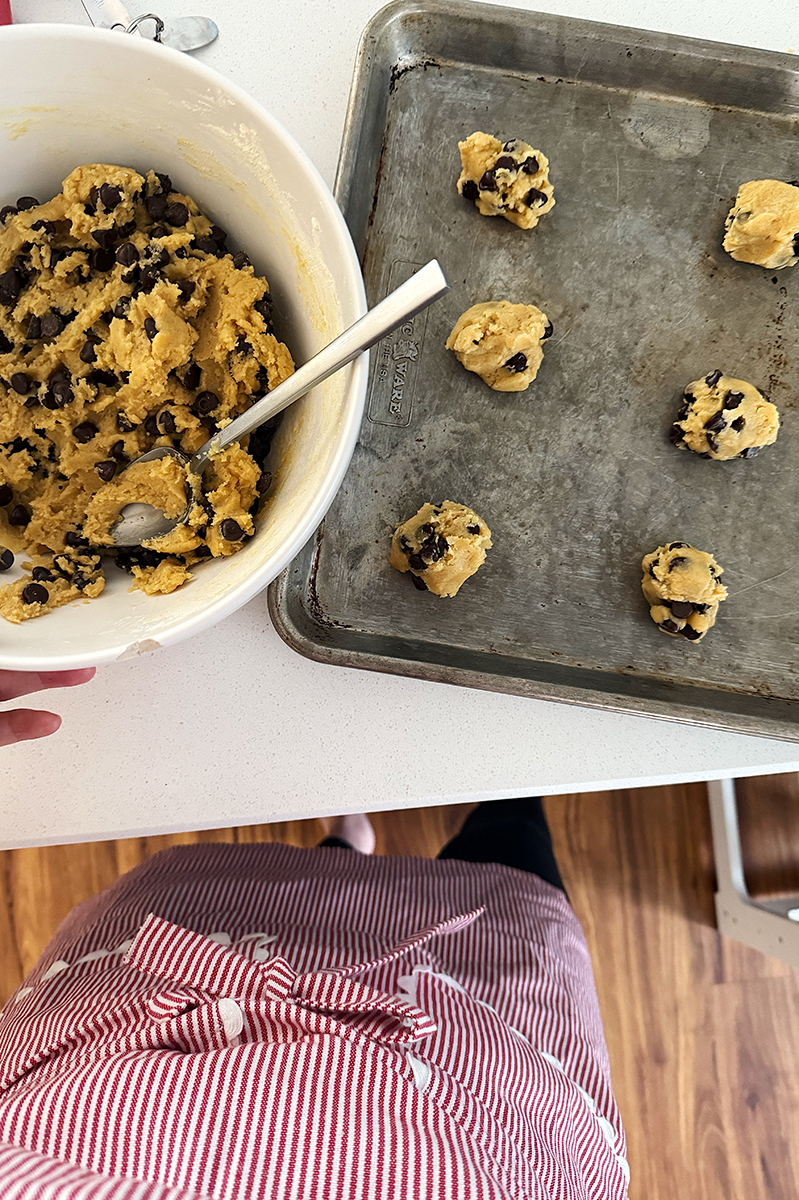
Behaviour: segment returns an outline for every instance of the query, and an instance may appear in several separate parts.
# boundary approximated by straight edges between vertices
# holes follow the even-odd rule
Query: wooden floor
[[[717,935],[713,921],[713,877],[709,822],[704,785],[549,798],[547,812],[566,885],[591,947],[617,1096],[628,1132],[632,1198],[644,1200],[796,1200],[799,1185],[799,973]],[[0,853],[0,1003],[31,966],[61,917],[73,906],[158,849],[177,842],[278,840],[313,846],[324,834],[314,821],[176,836]],[[799,785],[794,775],[739,783],[740,811],[750,885],[763,895],[799,890]],[[375,815],[379,853],[433,855],[461,824],[468,806]]]

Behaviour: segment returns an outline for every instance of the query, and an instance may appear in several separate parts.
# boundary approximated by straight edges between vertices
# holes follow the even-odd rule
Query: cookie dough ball
[[[456,323],[446,342],[446,348],[452,350],[466,369],[479,375],[488,386],[498,391],[522,391],[535,379],[543,358],[542,343],[553,334],[553,327],[543,312],[535,306],[499,301],[475,304],[463,313]]]
[[[709,553],[699,550],[682,541],[676,541],[663,545],[642,559],[642,590],[650,609],[650,615],[661,630],[672,636],[680,636],[691,641],[700,641],[715,622],[719,603],[727,598],[727,588],[718,581],[723,570]]]
[[[794,265],[799,257],[799,180],[789,183],[768,179],[747,182],[740,187],[735,202],[726,219],[726,232],[723,242],[724,249],[736,260],[756,264],[768,269],[778,269]]]
[[[555,203],[552,185],[548,177],[548,159],[543,153],[522,140],[514,139],[503,143],[493,136],[476,131],[459,145],[462,169],[457,185],[460,194],[474,203],[481,214],[487,216],[501,216],[523,229],[534,228],[542,216],[551,210]]]
[[[686,388],[677,421],[672,425],[669,436],[674,445],[692,450],[703,457],[723,460],[754,457],[762,447],[772,444],[776,439],[780,426],[778,410],[752,385],[744,381],[723,375],[720,370],[715,370],[702,379],[690,383]]]
[[[421,590],[428,590],[441,597],[455,596],[463,583],[480,568],[486,557],[486,550],[492,547],[491,534],[485,522],[468,507],[447,500],[438,506],[426,502],[415,515],[397,527],[393,535],[389,564],[401,572],[412,572],[414,584]]]

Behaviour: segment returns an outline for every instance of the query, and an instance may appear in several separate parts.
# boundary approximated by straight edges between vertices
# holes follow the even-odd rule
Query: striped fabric
[[[521,1200],[624,1200],[628,1178],[624,1137],[614,1098],[589,959],[582,932],[563,894],[534,876],[499,866],[407,858],[369,858],[347,850],[207,845],[175,848],[150,860],[68,916],[34,971],[0,1014],[0,1200]]]

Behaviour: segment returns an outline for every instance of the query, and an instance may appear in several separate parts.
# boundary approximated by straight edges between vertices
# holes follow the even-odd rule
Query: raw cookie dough
[[[554,191],[548,177],[548,158],[541,152],[518,138],[505,142],[482,132],[475,132],[459,145],[462,168],[457,184],[459,194],[474,202],[481,215],[501,216],[523,229],[534,228],[541,217],[555,206]]]
[[[167,175],[96,163],[76,168],[64,182],[63,192],[45,204],[30,196],[0,210],[0,544],[48,569],[65,556],[67,575],[89,548],[112,544],[108,531],[122,504],[166,495],[176,516],[186,508],[183,483],[164,459],[123,475],[125,465],[153,446],[175,446],[190,455],[209,437],[294,371],[289,350],[273,335],[268,284],[255,274],[245,253],[227,250],[225,232],[202,215],[193,199],[176,191]],[[260,431],[218,456],[202,502],[193,504],[187,521],[159,543],[118,553],[117,563],[132,573],[135,586],[149,592],[173,590],[190,577],[189,567],[202,559],[235,553],[254,530],[253,516],[269,478],[249,450],[263,462],[269,436]],[[98,564],[87,583],[65,586],[65,574],[40,582],[48,597],[28,604],[22,599],[29,578],[0,589],[0,614],[13,621],[39,615],[76,597],[100,594],[104,577]]]
[[[718,369],[687,385],[677,420],[671,427],[669,436],[674,445],[692,450],[704,457],[720,460],[754,457],[762,447],[775,443],[780,426],[778,410],[752,385],[744,381],[723,375]]]
[[[458,359],[466,369],[479,375],[488,386],[498,391],[520,391],[526,389],[535,378],[543,358],[542,344],[554,331],[545,314],[534,305],[514,304],[507,301],[477,303],[463,313],[456,323],[446,342],[446,348],[454,351]]]
[[[740,187],[733,207],[727,217],[723,248],[736,260],[756,264],[772,270],[794,265],[799,257],[799,181],[785,182],[767,179],[747,182]]]
[[[389,564],[401,572],[412,572],[414,584],[421,590],[428,590],[441,597],[455,596],[462,584],[479,569],[492,545],[490,530],[482,519],[466,506],[448,500],[439,505],[425,503],[415,515],[398,527],[393,534]]]
[[[650,615],[661,630],[672,636],[681,636],[691,641],[699,641],[715,623],[719,603],[727,598],[727,588],[718,581],[723,570],[716,562],[712,555],[678,540],[660,547],[642,559],[642,590],[650,609]]]

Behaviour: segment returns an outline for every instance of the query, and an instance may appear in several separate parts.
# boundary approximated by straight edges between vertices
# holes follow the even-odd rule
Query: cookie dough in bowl
[[[425,503],[414,516],[398,526],[393,535],[389,560],[390,565],[401,572],[410,572],[418,590],[428,590],[441,597],[454,597],[464,582],[478,570],[485,560],[486,552],[492,545],[490,530],[484,521],[467,506],[446,500],[439,505]]]
[[[685,390],[677,419],[670,429],[669,438],[677,447],[690,449],[702,457],[725,461],[736,458],[752,458],[764,447],[775,443],[780,425],[777,407],[769,401],[749,382],[726,376],[718,369],[689,384]]]
[[[0,206],[26,196],[46,202],[78,165],[99,163],[129,168],[145,179],[153,167],[173,182],[167,204],[188,196],[212,225],[226,232],[230,254],[247,253],[255,279],[267,280],[274,305],[274,337],[303,363],[365,312],[362,278],[351,239],[332,195],[306,156],[270,115],[233,84],[190,57],[149,41],[78,26],[19,25],[0,30],[0,86],[5,119],[0,128],[4,167]],[[0,667],[23,669],[64,669],[137,656],[203,631],[256,595],[286,566],[317,528],[343,477],[360,428],[366,379],[364,362],[358,360],[283,413],[268,455],[241,448],[256,463],[255,479],[227,464],[237,488],[208,480],[214,509],[237,503],[233,491],[241,488],[240,520],[230,515],[246,536],[246,489],[271,475],[271,484],[257,502],[251,535],[230,541],[233,550],[186,566],[173,545],[166,568],[151,549],[134,551],[126,570],[104,555],[100,566],[106,582],[100,597],[63,604],[40,619],[0,624]],[[22,549],[0,583],[21,581],[24,561],[40,566],[37,556]],[[169,372],[170,387],[186,388],[178,366]],[[161,425],[161,437],[187,436],[175,416],[176,434]],[[186,569],[192,576],[174,590],[175,574]],[[143,575],[153,595],[130,587]],[[57,376],[55,396],[73,383]],[[153,346],[162,329],[150,343],[145,329],[141,349]],[[63,562],[69,576],[86,571]],[[111,483],[125,480],[119,463]],[[224,256],[210,256],[212,266],[223,263]],[[138,435],[121,431],[115,442]]]
[[[112,546],[110,528],[126,503],[153,503],[169,516],[181,516],[189,503],[184,472],[173,457],[125,466],[153,447],[175,447],[189,456],[221,428],[293,373],[293,363],[287,347],[273,336],[271,299],[266,281],[256,276],[245,252],[227,250],[225,231],[208,220],[166,174],[95,163],[74,169],[55,198],[40,204],[30,196],[0,210],[0,482],[0,542],[37,560],[41,586],[31,591],[24,580],[0,589],[0,614],[14,622],[41,615],[73,599],[98,595],[94,571],[91,588],[53,587],[60,578],[80,579],[71,564],[78,548]],[[128,553],[117,556],[117,565],[134,572],[134,586],[150,594],[172,591],[192,577],[189,568],[207,558],[233,554],[252,536],[263,467],[248,453],[249,438],[215,458],[204,498],[166,539],[149,544],[149,561],[137,561]]]
[[[680,637],[693,642],[701,640],[715,622],[719,605],[727,596],[727,588],[719,581],[723,571],[712,555],[681,541],[665,543],[642,559],[642,590],[650,609],[650,616],[660,630],[674,637]]]
[[[461,364],[468,370],[477,374],[494,391],[521,391],[526,389],[535,378],[543,359],[543,344],[555,331],[544,313],[534,305],[516,304],[506,301],[494,301],[474,304],[460,316],[446,341],[446,348],[453,351]]]

